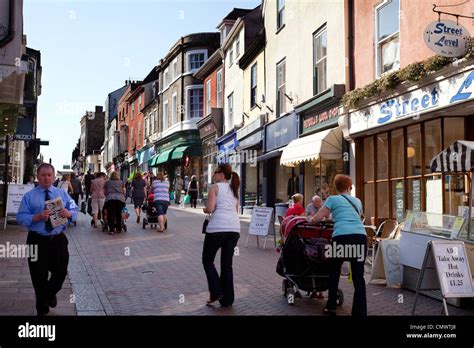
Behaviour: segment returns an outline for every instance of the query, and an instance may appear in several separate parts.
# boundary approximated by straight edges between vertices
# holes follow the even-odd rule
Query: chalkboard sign
[[[396,213],[397,219],[398,221],[402,221],[404,216],[404,193],[403,182],[398,182],[396,185]]]
[[[420,291],[425,290],[433,290],[436,288],[432,286],[427,287],[426,284],[438,284],[438,287],[441,291],[443,298],[443,304],[446,315],[448,315],[448,311],[446,303],[446,298],[453,298],[474,297],[472,277],[465,249],[464,242],[455,240],[449,241],[437,240],[433,240],[428,243],[418,281],[414,306],[412,313],[414,315],[417,299]],[[438,279],[423,279],[434,277]],[[431,270],[436,270],[436,272],[428,272]]]

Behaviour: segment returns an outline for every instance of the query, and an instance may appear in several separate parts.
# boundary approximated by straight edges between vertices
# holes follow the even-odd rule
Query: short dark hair
[[[37,168],[37,176],[38,176],[41,170],[41,169],[45,168],[49,168],[52,169],[53,173],[54,174],[55,174],[55,170],[54,166],[48,163],[44,162],[40,164]]]

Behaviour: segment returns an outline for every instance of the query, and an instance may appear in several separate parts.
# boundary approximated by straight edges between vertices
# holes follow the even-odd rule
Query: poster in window
[[[398,221],[402,221],[404,216],[404,193],[403,182],[399,181],[396,185],[396,217]]]
[[[412,184],[413,200],[413,211],[421,211],[421,189],[420,180],[413,180]]]

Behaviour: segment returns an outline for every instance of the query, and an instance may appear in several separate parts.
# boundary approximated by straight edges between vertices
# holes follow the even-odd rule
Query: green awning
[[[188,145],[186,146],[180,146],[174,149],[173,153],[172,154],[171,159],[174,160],[181,159],[184,155],[184,153],[189,146]]]
[[[148,161],[148,165],[151,166],[155,166],[156,164],[156,162],[159,157],[160,153],[159,153],[155,155]]]
[[[165,163],[169,161],[169,158],[171,153],[174,149],[175,148],[170,148],[160,153],[159,156],[156,160],[154,164],[155,165],[157,165]]]

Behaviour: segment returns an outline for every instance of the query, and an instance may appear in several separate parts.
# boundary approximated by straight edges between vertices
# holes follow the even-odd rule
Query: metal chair
[[[386,239],[395,239],[395,236],[398,229],[399,225],[397,221],[392,219],[387,219],[380,224],[377,230],[373,239],[372,246],[372,262],[375,262],[376,251],[381,240]]]

